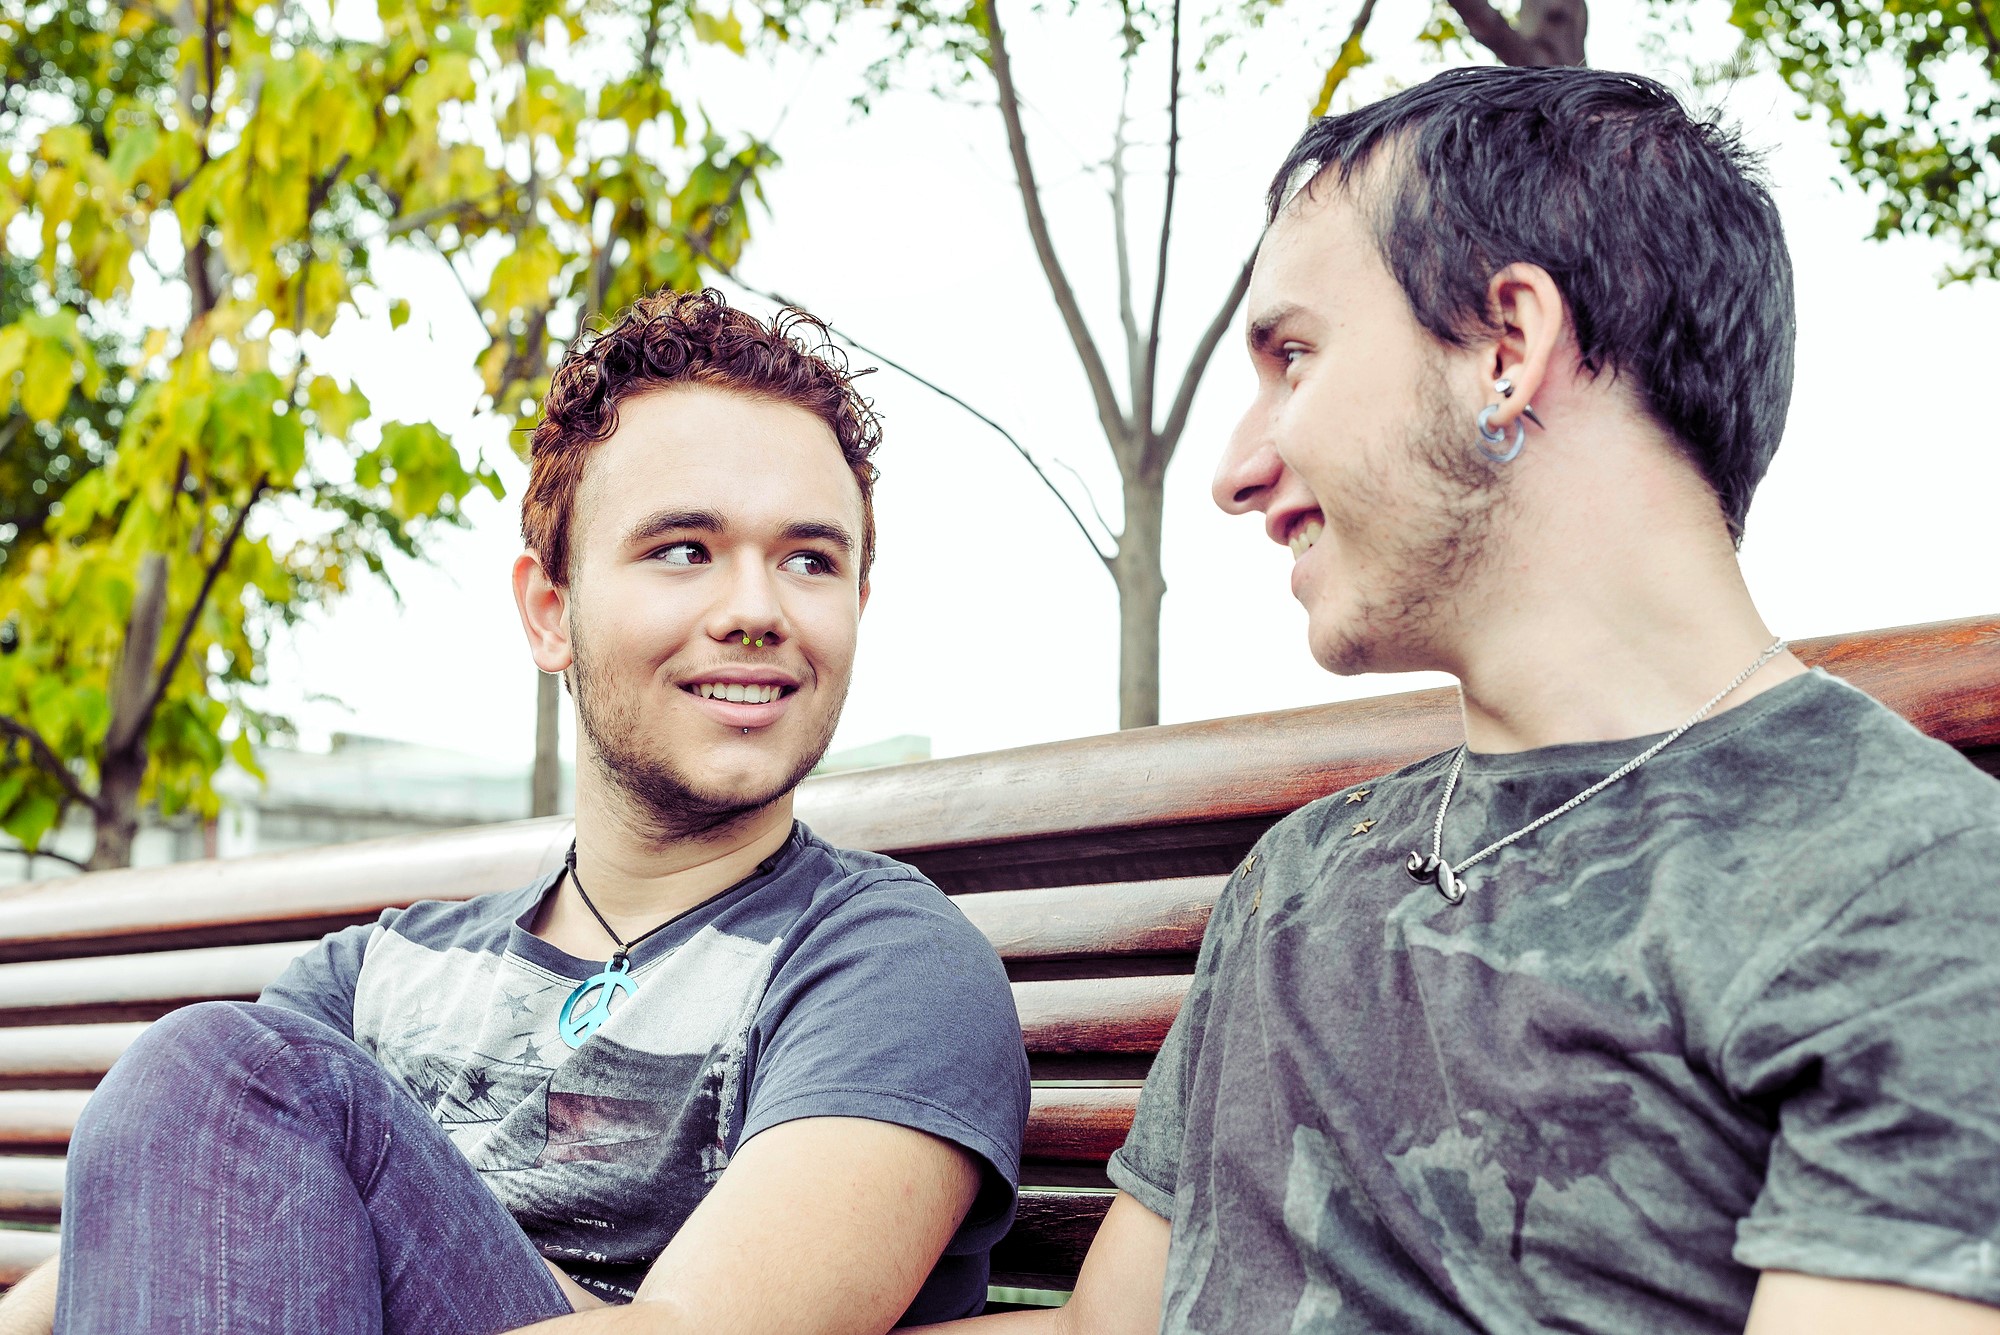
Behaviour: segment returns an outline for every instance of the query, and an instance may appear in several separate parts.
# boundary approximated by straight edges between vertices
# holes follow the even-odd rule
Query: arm
[[[976,1197],[981,1175],[974,1156],[950,1143],[910,1128],[858,1118],[816,1117],[781,1123],[747,1141],[647,1275],[632,1305],[597,1309],[537,1324],[528,1330],[556,1335],[699,1332],[708,1335],[883,1335],[903,1314]]]
[[[1071,1300],[1061,1308],[1000,1314],[922,1328],[930,1332],[956,1332],[960,1335],[1031,1335],[1152,1335],[1158,1328],[1171,1225],[1120,1191],[1090,1246]]]
[[[57,1288],[58,1258],[52,1257],[26,1275],[0,1299],[0,1335],[48,1335],[53,1330]]]
[[[1834,1279],[1781,1271],[1764,1271],[1759,1282],[1744,1335],[1892,1335],[1897,1332],[1920,1332],[1924,1335],[2000,1335],[2000,1309],[1932,1293],[1888,1284]]]

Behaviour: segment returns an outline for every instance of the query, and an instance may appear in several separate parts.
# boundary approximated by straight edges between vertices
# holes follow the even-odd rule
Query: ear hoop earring
[[[1486,459],[1497,464],[1510,463],[1521,453],[1525,441],[1526,425],[1520,418],[1515,421],[1511,441],[1505,429],[1495,431],[1491,425],[1491,417],[1499,411],[1501,404],[1493,403],[1482,409],[1477,418],[1478,439],[1475,443],[1478,450]],[[1489,447],[1505,443],[1507,447],[1504,451],[1496,451]]]

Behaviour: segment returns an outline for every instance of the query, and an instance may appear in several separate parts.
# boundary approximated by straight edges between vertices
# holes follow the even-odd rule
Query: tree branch
[[[1150,326],[1146,347],[1143,389],[1135,406],[1134,418],[1150,444],[1153,428],[1153,403],[1156,385],[1163,308],[1168,269],[1168,251],[1177,185],[1178,124],[1181,23],[1181,2],[1174,0],[1170,44],[1170,73],[1168,163]]]
[[[832,327],[827,327],[840,338],[868,356],[875,358],[960,407],[1001,435],[1023,459],[1069,515],[1082,535],[1108,571],[1116,555],[1116,551],[1109,555],[1104,552],[1063,493],[1058,489],[1029,451],[1003,426],[955,394],[891,358]],[[766,296],[788,306],[797,304],[779,298]]]
[[[34,858],[43,858],[63,863],[82,871],[92,870],[87,863],[67,855],[49,850],[20,848],[19,850],[31,863]]]
[[[1108,556],[1062,492],[1056,487],[1036,460],[1007,429],[957,395],[829,323],[825,326],[831,334],[868,356],[876,359],[961,408],[1002,436],[1024,460],[1069,515],[1092,550],[1108,571],[1116,555],[1114,534],[1114,552]],[[727,267],[717,264],[717,269],[736,285],[762,299],[783,307],[810,309],[782,294],[763,290],[743,280]]]
[[[1084,370],[1108,441],[1116,451],[1131,435],[1130,427],[1119,405],[1103,361],[1053,247],[1029,156],[996,0],[981,0],[987,21],[991,62],[999,94],[998,98],[1031,237],[1054,298]]]
[[[1533,45],[1524,37],[1486,0],[1448,0],[1465,24],[1468,33],[1505,64],[1512,66],[1529,66],[1543,63]]]
[[[225,569],[243,530],[248,513],[265,488],[267,479],[260,474],[253,484],[249,495],[237,512],[204,573],[203,581],[185,616],[173,646],[140,713],[134,721],[134,735],[143,736],[185,653],[200,615],[221,573]]]
[[[2000,37],[1996,36],[1995,28],[1985,10],[1985,0],[1968,0],[1968,5],[1975,19],[1990,53],[1988,63],[1998,77],[2000,75]]]
[[[1125,157],[1132,61],[1136,51],[1137,36],[1128,11],[1126,39],[1122,61],[1121,99],[1108,166],[1111,176],[1110,200],[1112,208],[1120,320],[1126,341],[1127,365],[1133,404],[1141,403],[1145,349],[1140,339],[1134,304],[1127,222]],[[1135,419],[1144,422],[1144,416],[1135,410]]]
[[[1207,366],[1247,292],[1255,260],[1255,251],[1244,263],[1235,281],[1195,349],[1184,373],[1166,422],[1158,433],[1149,440],[1149,464],[1163,470],[1170,459],[1186,426],[1194,398]]]
[[[1513,66],[1575,66],[1584,64],[1588,14],[1586,0],[1523,0],[1516,23],[1511,24],[1486,0],[1449,0],[1469,33],[1504,63]]]
[[[28,724],[5,715],[0,715],[0,733],[22,740],[28,747],[31,757],[38,767],[57,780],[73,801],[94,812],[99,810],[100,804],[94,796],[84,790],[72,772],[38,731]]]

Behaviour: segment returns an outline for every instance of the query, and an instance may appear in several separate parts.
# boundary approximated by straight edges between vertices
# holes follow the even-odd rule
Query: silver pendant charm
[[[1405,864],[1406,871],[1416,881],[1433,883],[1447,902],[1456,905],[1464,899],[1466,891],[1465,883],[1459,880],[1448,863],[1435,855],[1428,856],[1413,852]]]

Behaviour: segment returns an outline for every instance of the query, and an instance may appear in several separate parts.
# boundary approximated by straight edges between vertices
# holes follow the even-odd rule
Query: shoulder
[[[1744,729],[1714,749],[1710,771],[1716,782],[1740,775],[1744,822],[1765,827],[1769,850],[1794,871],[1791,882],[1818,886],[1839,900],[1896,879],[1902,869],[1953,862],[1977,855],[2000,838],[2000,784],[1948,745],[1924,735],[1904,718],[1856,688],[1817,671],[1755,727]]]
[[[822,840],[801,822],[799,859],[793,874],[815,882],[810,889],[812,918],[838,916],[845,920],[880,917],[965,923],[965,918],[947,896],[918,869],[880,853],[838,847]]]
[[[1273,864],[1277,868],[1294,868],[1302,863],[1313,865],[1324,859],[1332,847],[1349,836],[1356,813],[1385,826],[1401,824],[1435,812],[1442,780],[1459,748],[1453,748],[1421,759],[1377,777],[1352,782],[1291,812],[1271,827],[1251,850],[1256,862]]]
[[[553,871],[522,887],[475,896],[464,900],[423,900],[405,907],[385,910],[374,925],[380,930],[433,949],[468,946],[496,931],[504,936],[518,918],[539,900],[559,874]]]
[[[947,895],[915,868],[883,855],[829,845],[801,825],[803,841],[797,873],[818,878],[807,905],[791,932],[787,954],[793,967],[842,961],[856,962],[862,956],[896,957],[900,968],[917,969],[925,959],[944,965],[955,975],[988,975],[1004,986],[1005,974],[990,942]]]

